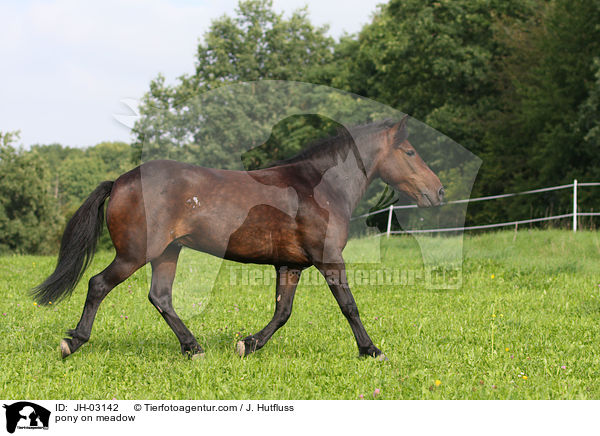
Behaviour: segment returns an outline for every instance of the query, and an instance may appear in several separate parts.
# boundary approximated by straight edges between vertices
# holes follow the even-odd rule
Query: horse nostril
[[[445,191],[443,187],[441,187],[438,192],[438,197],[441,199],[443,199],[445,194]]]

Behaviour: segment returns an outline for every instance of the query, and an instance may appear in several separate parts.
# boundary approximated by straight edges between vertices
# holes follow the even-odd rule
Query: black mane
[[[382,132],[393,126],[396,122],[390,119],[361,125],[354,126],[349,129],[342,127],[339,129],[337,134],[327,137],[318,139],[310,143],[301,151],[292,157],[272,162],[265,167],[272,167],[291,164],[310,159],[325,159],[334,163],[337,162],[338,155],[344,160],[351,148],[356,147],[355,142],[362,138],[368,137]]]

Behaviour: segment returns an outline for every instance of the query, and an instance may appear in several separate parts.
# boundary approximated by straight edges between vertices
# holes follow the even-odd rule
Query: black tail
[[[67,224],[61,243],[57,264],[53,273],[41,284],[32,290],[31,294],[38,304],[46,305],[52,302],[57,302],[70,295],[81,278],[85,270],[93,259],[98,239],[102,230],[104,218],[104,202],[109,197],[114,181],[105,181],[98,186],[76,212]]]

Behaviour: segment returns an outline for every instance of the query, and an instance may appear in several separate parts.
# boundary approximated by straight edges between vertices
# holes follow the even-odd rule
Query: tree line
[[[66,221],[77,209],[98,183],[104,180],[113,180],[121,174],[134,166],[130,144],[119,142],[104,142],[85,149],[66,147],[59,144],[35,145],[28,150],[16,146],[18,139],[18,132],[0,133],[0,254],[12,253],[56,253]],[[110,246],[108,234],[102,234],[101,246],[106,247]]]
[[[324,85],[370,98],[408,114],[458,142],[483,160],[473,188],[472,196],[500,194],[580,181],[600,181],[600,0],[392,0],[380,6],[369,22],[355,35],[345,35],[336,40],[327,35],[327,27],[313,26],[305,8],[288,15],[277,13],[269,0],[240,1],[234,15],[215,19],[197,47],[195,73],[181,76],[175,84],[167,84],[161,75],[152,81],[140,104],[141,117],[134,127],[132,143],[104,143],[87,149],[67,148],[56,144],[35,146],[26,151],[16,147],[15,132],[5,132],[0,138],[0,251],[54,252],[64,222],[101,180],[111,179],[153,155],[229,166],[228,146],[240,137],[228,131],[231,114],[226,104],[194,105],[196,95],[216,95],[224,85],[263,80],[296,81]],[[296,153],[311,141],[334,132],[340,127],[330,118],[311,114],[288,117],[274,126],[266,142],[242,159],[249,170]],[[557,191],[524,198],[470,204],[466,223],[487,223],[569,212],[572,206],[569,191]],[[357,213],[394,202],[381,183],[371,190]],[[599,202],[593,188],[580,191],[582,208],[598,211]],[[268,120],[268,100],[250,109]],[[260,128],[245,120],[236,121],[252,129]],[[342,102],[336,102],[340,111],[352,110]]]

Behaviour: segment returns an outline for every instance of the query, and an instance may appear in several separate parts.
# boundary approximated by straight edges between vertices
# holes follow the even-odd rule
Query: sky
[[[166,77],[168,83],[175,83],[178,76],[193,73],[197,45],[213,20],[225,14],[234,16],[237,0],[202,1],[182,0],[108,0],[92,2],[73,0],[19,1],[0,2],[0,15],[3,19],[0,28],[0,132],[21,130],[20,144],[26,147],[36,144],[59,143],[66,146],[87,147],[103,141],[132,141],[131,130],[118,120],[131,124],[132,107],[148,89],[150,81],[160,73]],[[273,0],[274,9],[287,15],[306,4],[312,24],[330,26],[329,35],[337,39],[345,32],[354,33],[370,20],[381,0]]]

